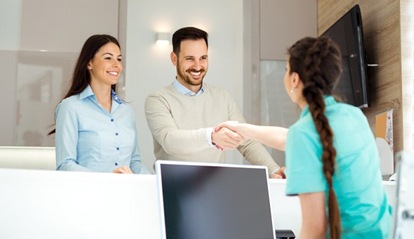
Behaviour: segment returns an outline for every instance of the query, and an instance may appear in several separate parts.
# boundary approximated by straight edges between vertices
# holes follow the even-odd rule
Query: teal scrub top
[[[382,183],[380,168],[380,161],[374,137],[366,118],[359,108],[343,103],[338,103],[331,95],[324,98],[326,106],[325,114],[334,133],[334,145],[337,154],[333,185],[338,201],[341,216],[342,238],[388,238],[391,222],[391,207],[388,202]],[[300,119],[289,128],[286,145],[286,173],[287,179],[286,194],[291,195],[316,192],[328,192],[328,186],[322,170],[322,146],[311,115],[307,105],[301,113]]]

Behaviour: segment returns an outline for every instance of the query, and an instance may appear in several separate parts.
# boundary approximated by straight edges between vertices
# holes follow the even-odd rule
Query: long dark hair
[[[180,50],[180,45],[183,40],[197,40],[202,39],[206,42],[207,48],[208,46],[208,33],[198,28],[192,27],[185,27],[178,30],[173,34],[172,39],[173,51],[178,57]]]
[[[336,154],[336,150],[333,145],[333,133],[328,120],[325,114],[325,108],[324,95],[332,95],[332,92],[338,81],[342,70],[340,49],[331,39],[322,36],[317,38],[306,37],[298,41],[288,49],[289,59],[290,71],[298,73],[303,85],[303,89],[302,93],[306,100],[322,145],[323,153],[322,152],[323,171],[329,187],[328,204],[328,220],[331,238],[335,239],[341,237],[341,222],[338,202],[333,187],[333,177],[335,172]]]
[[[111,35],[103,34],[90,36],[85,42],[83,46],[74,69],[71,81],[71,85],[70,88],[63,98],[64,99],[77,94],[81,93],[90,83],[91,79],[90,74],[88,68],[88,64],[95,55],[98,50],[103,46],[109,43],[113,43],[117,45],[121,49],[120,45],[117,39]],[[55,133],[56,129],[54,129],[47,134],[50,135]],[[111,86],[112,90],[116,91],[116,84]]]

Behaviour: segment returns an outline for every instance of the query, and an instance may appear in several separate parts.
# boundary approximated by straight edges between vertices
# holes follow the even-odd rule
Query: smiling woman
[[[48,134],[56,134],[56,166],[58,170],[124,173],[148,173],[147,169],[142,164],[137,139],[135,116],[132,108],[117,96],[116,91],[117,82],[123,67],[121,61],[121,50],[117,39],[109,35],[104,34],[90,36],[83,45],[73,73],[70,89],[56,109],[56,128]]]
[[[112,42],[109,42],[100,48],[93,58],[89,61],[88,65],[88,69],[90,73],[90,83],[91,87],[95,94],[99,103],[103,108],[109,112],[111,111],[112,101],[110,91],[111,86],[115,91],[115,87],[118,82],[118,78],[123,69],[122,60],[122,56],[120,50],[119,45]]]

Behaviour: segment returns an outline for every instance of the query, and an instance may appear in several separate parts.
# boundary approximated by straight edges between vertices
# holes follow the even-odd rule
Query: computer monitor
[[[196,163],[169,161],[156,161],[156,170],[158,181],[161,208],[162,234],[164,239],[208,239],[215,238],[238,239],[258,238],[263,239],[275,239],[272,217],[270,199],[268,188],[268,177],[267,168],[263,166]]]

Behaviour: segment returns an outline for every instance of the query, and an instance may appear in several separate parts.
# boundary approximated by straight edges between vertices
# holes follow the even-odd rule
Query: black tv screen
[[[329,37],[339,45],[342,56],[343,72],[334,93],[342,98],[344,102],[361,108],[368,107],[368,102],[367,75],[366,71],[367,67],[364,44],[362,20],[359,5],[355,5],[329,28],[322,35]]]

